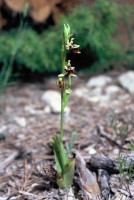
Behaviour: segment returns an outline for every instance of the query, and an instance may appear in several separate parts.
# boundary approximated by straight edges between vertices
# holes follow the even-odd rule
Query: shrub
[[[126,50],[123,45],[117,41],[115,36],[119,35],[118,26],[118,19],[126,20],[124,22],[130,24],[131,17],[131,10],[127,12],[129,13],[125,19],[123,19],[124,13],[127,8],[126,6],[123,10],[123,6],[113,2],[105,0],[97,0],[93,6],[89,7],[85,5],[82,5],[74,9],[74,11],[62,17],[58,25],[51,27],[47,30],[39,34],[30,28],[23,30],[19,35],[17,30],[12,30],[5,34],[1,35],[0,40],[0,63],[2,63],[5,59],[9,60],[15,47],[17,43],[16,41],[19,40],[18,45],[19,43],[18,50],[15,57],[15,62],[19,65],[25,66],[29,68],[33,71],[44,72],[56,72],[60,70],[60,46],[60,39],[62,36],[61,30],[64,23],[69,23],[71,27],[73,33],[76,39],[80,45],[82,49],[85,49],[85,55],[84,59],[87,60],[91,58],[91,55],[94,55],[95,59],[91,62],[86,62],[87,68],[95,71],[98,67],[102,69],[109,68],[111,64],[116,63],[122,59],[126,58],[127,62],[132,62],[132,55],[129,54],[127,58]],[[72,28],[75,27],[75,30]],[[81,65],[84,66],[84,64]]]

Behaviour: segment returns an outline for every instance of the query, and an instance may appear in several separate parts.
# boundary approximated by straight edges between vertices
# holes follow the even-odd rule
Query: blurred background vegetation
[[[50,74],[59,73],[61,66],[61,42],[63,26],[64,23],[68,23],[71,27],[72,31],[77,42],[80,45],[82,53],[71,58],[73,63],[78,69],[86,72],[95,73],[107,71],[113,69],[119,69],[120,67],[134,69],[134,10],[134,4],[126,4],[127,1],[123,0],[121,3],[115,0],[94,0],[86,1],[74,0],[70,1],[60,0],[52,0],[48,1],[38,0],[1,0],[0,3],[1,8],[0,19],[1,34],[0,37],[0,82],[1,88],[4,88],[9,80],[17,75],[26,75],[31,73],[42,74],[44,75],[50,73]],[[68,55],[69,59],[72,55]]]

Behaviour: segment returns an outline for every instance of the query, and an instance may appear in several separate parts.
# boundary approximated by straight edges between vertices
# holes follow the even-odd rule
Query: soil
[[[54,166],[54,157],[51,144],[51,136],[59,132],[60,114],[55,114],[44,111],[45,105],[41,98],[43,93],[48,87],[46,84],[22,84],[6,88],[6,94],[5,92],[4,100],[1,104],[0,127],[0,200],[13,199],[25,200],[36,199],[61,199],[58,197],[58,187],[53,177],[53,171],[50,166]],[[117,160],[119,153],[129,154],[130,141],[134,140],[134,131],[132,130],[127,135],[119,135],[115,133],[108,123],[108,115],[113,108],[110,104],[106,107],[100,107],[96,104],[87,101],[83,98],[79,98],[72,94],[69,102],[69,106],[71,110],[69,114],[65,116],[64,138],[64,142],[67,143],[73,130],[78,132],[78,136],[74,146],[81,154],[87,164],[92,156],[92,154],[100,152],[109,157],[113,160]],[[130,100],[125,106],[125,103],[121,103],[117,108],[117,117],[125,124],[127,124],[126,115],[125,113],[131,114],[130,111],[134,106],[133,95],[130,95]],[[108,136],[102,135],[104,136],[99,135],[97,130],[100,125],[103,127]],[[81,189],[79,185],[74,180],[73,187],[77,194]],[[86,84],[86,78],[77,82],[76,87],[77,87],[81,84]],[[85,199],[81,197],[76,197],[79,199]],[[56,86],[49,86],[50,89]],[[114,194],[111,192],[111,199]],[[34,113],[29,109],[34,109]]]

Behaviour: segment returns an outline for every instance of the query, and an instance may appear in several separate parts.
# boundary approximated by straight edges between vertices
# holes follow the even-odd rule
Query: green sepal
[[[62,73],[58,75],[58,78],[63,78],[65,75]]]

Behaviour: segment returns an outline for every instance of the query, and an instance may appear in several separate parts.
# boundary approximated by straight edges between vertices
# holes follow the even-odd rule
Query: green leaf
[[[56,165],[58,174],[59,174],[59,178],[57,179],[57,183],[60,188],[66,188],[71,186],[72,184],[74,174],[75,164],[75,158],[68,158],[67,153],[63,145],[63,143],[61,139],[60,135],[57,135],[52,138],[52,144],[54,152]],[[69,144],[72,146],[72,143]]]
[[[70,154],[74,145],[75,142],[78,134],[77,134],[76,130],[75,132],[72,132],[71,137],[69,142],[66,146],[67,153]]]
[[[55,156],[55,158],[57,170],[59,174],[59,175],[63,176],[64,172],[65,165],[66,166],[67,166],[69,162],[67,155],[67,153],[63,145],[63,143],[61,139],[60,135],[57,135],[53,137],[52,140],[52,144]]]
[[[67,186],[71,186],[72,184],[73,179],[74,175],[75,163],[75,158],[71,158],[70,160],[69,158],[69,163],[66,167],[64,171],[65,171],[64,174],[63,178],[64,176],[64,182],[65,182]]]
[[[64,172],[63,177],[62,177],[58,179],[57,180],[57,184],[58,184],[60,188],[66,188],[71,186],[72,184],[73,179],[74,175],[75,163],[75,158],[71,158],[70,160],[69,158],[69,162],[68,165],[64,167]]]

